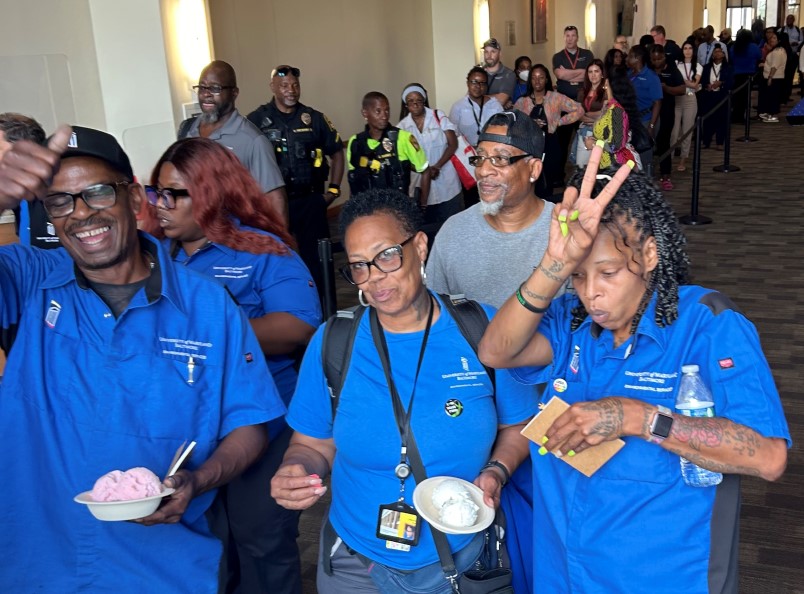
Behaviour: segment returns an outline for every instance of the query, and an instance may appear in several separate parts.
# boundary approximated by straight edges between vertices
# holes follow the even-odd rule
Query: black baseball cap
[[[483,141],[498,142],[518,148],[528,154],[543,160],[545,143],[544,134],[535,121],[526,114],[518,110],[498,113],[491,116],[484,126],[479,136],[478,143]],[[505,135],[495,134],[488,134],[487,129],[491,126],[507,126],[507,131]]]
[[[67,148],[61,157],[62,160],[71,157],[83,156],[97,158],[106,162],[128,178],[133,181],[134,175],[128,156],[114,137],[106,132],[79,126],[72,126],[72,134],[69,140]]]
[[[484,49],[489,46],[497,50],[500,50],[501,48],[500,44],[496,38],[491,38],[484,42],[484,43],[481,49]]]

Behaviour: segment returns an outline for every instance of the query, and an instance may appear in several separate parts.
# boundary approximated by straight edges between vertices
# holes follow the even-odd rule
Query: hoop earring
[[[365,301],[364,298],[364,294],[361,288],[358,292],[358,299],[361,305],[365,307],[369,307],[371,305]]]
[[[420,273],[423,285],[426,286],[427,284],[427,276],[425,267],[425,263],[422,261],[420,265]]]

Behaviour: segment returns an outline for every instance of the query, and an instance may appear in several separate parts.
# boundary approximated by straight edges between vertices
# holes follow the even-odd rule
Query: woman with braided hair
[[[597,172],[602,150],[595,146],[582,181],[576,173],[554,213],[546,253],[531,275],[497,313],[480,344],[480,360],[494,367],[516,367],[512,372],[524,382],[545,384],[543,404],[558,396],[570,406],[532,443],[534,540],[540,544],[533,560],[535,581],[544,592],[639,592],[649,586],[650,592],[736,592],[739,510],[739,474],[777,480],[785,469],[790,438],[779,397],[755,328],[726,296],[707,288],[686,285],[688,263],[683,236],[671,208],[645,175],[625,167]],[[716,417],[692,417],[672,413],[683,365],[697,365],[712,395]],[[692,487],[683,481],[680,465],[681,456],[700,467],[723,474],[723,481],[715,487]],[[598,444],[622,438],[624,445],[588,477],[571,466],[599,455]],[[577,293],[552,297],[569,277]]]

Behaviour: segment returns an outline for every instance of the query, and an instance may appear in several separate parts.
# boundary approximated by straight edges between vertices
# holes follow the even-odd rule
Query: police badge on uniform
[[[393,150],[393,142],[388,138],[384,138],[382,141],[382,145],[384,150],[388,152],[392,152]]]
[[[309,113],[305,112],[301,115],[301,120],[304,124],[309,126],[311,123],[312,118],[311,117]]]

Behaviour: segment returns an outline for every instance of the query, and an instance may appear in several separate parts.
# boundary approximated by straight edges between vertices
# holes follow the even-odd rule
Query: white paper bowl
[[[484,503],[482,490],[474,484],[459,478],[444,476],[430,477],[418,485],[413,494],[413,504],[416,509],[426,521],[439,530],[448,534],[472,534],[484,530],[494,522],[495,510]],[[432,503],[432,495],[435,488],[447,479],[457,481],[469,491],[472,500],[479,507],[478,514],[475,524],[467,527],[456,527],[442,523],[439,519],[439,509]]]
[[[87,506],[94,517],[103,521],[123,521],[143,518],[155,512],[164,497],[171,495],[176,490],[172,488],[165,488],[160,494],[149,497],[134,500],[101,502],[95,501],[91,498],[91,491],[86,491],[74,497],[74,501]]]

